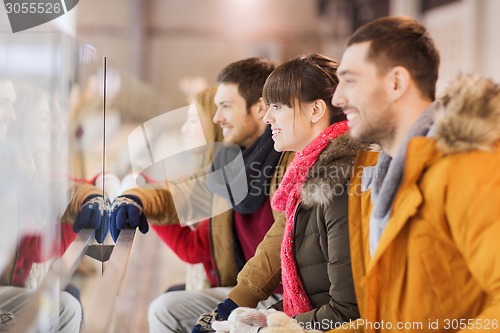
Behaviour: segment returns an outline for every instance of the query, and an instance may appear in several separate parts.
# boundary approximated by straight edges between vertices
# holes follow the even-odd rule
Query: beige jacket
[[[227,209],[228,204],[226,199],[213,195],[211,202],[204,199],[210,196],[208,188],[197,186],[198,191],[194,193],[190,192],[191,184],[185,179],[181,182],[176,182],[176,187],[150,188],[137,188],[127,191],[127,194],[138,195],[144,206],[144,211],[150,224],[165,225],[178,223],[178,217],[172,196],[175,194],[177,206],[190,207],[195,200],[198,207],[205,206],[208,210],[224,212],[211,218],[210,223],[211,246],[212,254],[219,286],[236,286],[238,277],[238,288],[229,295],[238,305],[246,305],[252,303],[273,291],[279,285],[280,271],[279,266],[281,241],[284,230],[285,217],[279,213],[272,211],[276,220],[257,249],[256,256],[267,260],[250,260],[238,275],[233,248],[233,209]],[[286,167],[293,159],[293,153],[284,153],[281,158],[275,170],[271,183],[271,198],[285,171]],[[193,182],[197,182],[198,175],[188,178]],[[177,198],[183,198],[185,204]]]

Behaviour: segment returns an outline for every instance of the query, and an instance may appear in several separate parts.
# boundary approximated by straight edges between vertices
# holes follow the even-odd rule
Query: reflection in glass
[[[84,198],[95,191],[94,187],[74,180],[69,169],[68,138],[68,84],[74,43],[68,38],[56,33],[28,33],[17,35],[0,34],[0,152],[1,159],[0,222],[0,309],[3,320],[0,330],[16,322],[16,329],[21,331],[52,332],[79,332],[82,315],[81,305],[75,297],[61,290],[59,269],[54,264],[77,236],[72,227],[73,222],[79,211]]]

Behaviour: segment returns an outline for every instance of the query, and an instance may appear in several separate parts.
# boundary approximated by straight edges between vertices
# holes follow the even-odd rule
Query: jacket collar
[[[352,167],[357,153],[363,146],[356,142],[346,133],[332,140],[309,171],[302,188],[302,204],[306,207],[310,207],[317,204],[322,205],[329,204],[334,198],[346,192],[345,186],[352,173]]]
[[[500,86],[489,80],[473,76],[464,76],[460,77],[450,85],[445,94],[434,121],[433,137],[416,137],[409,142],[405,164],[404,176],[393,205],[398,207],[397,213],[392,215],[371,261],[368,270],[373,267],[384,251],[411,217],[417,213],[418,207],[423,203],[423,197],[417,184],[425,170],[439,159],[445,155],[476,150],[493,150],[500,139]]]
[[[491,80],[469,75],[462,75],[449,86],[442,100],[442,107],[438,112],[435,120],[436,134],[436,145],[443,153],[447,154],[477,150],[491,150],[500,138],[500,85],[496,84]]]
[[[372,268],[407,222],[417,213],[419,207],[423,202],[423,196],[417,184],[427,167],[435,163],[444,154],[436,148],[435,140],[423,137],[416,137],[409,142],[408,147],[404,173],[404,177],[398,191],[393,203],[393,207],[397,207],[397,211],[394,210],[382,234],[376,250],[369,264],[368,271]]]

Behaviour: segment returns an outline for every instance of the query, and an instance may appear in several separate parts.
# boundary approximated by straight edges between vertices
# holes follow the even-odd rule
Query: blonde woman
[[[200,290],[218,285],[211,273],[213,269],[209,247],[209,226],[208,219],[194,226],[183,227],[178,224],[172,225],[150,225],[153,229],[162,240],[184,261],[190,264],[187,269],[186,280],[186,284],[173,286],[168,289],[168,291],[187,289],[185,290]],[[188,110],[188,114],[186,122],[182,126],[181,130],[186,140],[201,142],[200,135],[204,135],[207,145],[193,151],[199,158],[198,168],[202,169],[210,166],[213,158],[213,143],[222,142],[222,131],[220,127],[211,121],[217,110],[214,100],[216,89],[215,87],[209,87],[194,95],[193,101]],[[201,123],[203,133],[199,133],[199,125]]]

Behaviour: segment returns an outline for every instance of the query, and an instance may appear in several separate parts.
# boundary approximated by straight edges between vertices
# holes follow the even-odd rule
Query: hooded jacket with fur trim
[[[361,319],[332,332],[348,331],[353,332],[467,332],[498,331],[500,324],[500,245],[498,238],[500,234],[500,175],[498,171],[500,163],[500,86],[488,80],[468,76],[464,76],[452,83],[442,101],[442,106],[434,122],[434,137],[414,137],[408,144],[403,178],[393,202],[391,215],[374,254],[370,257],[368,237],[371,206],[370,191],[362,186],[363,171],[377,163],[377,153],[364,152],[358,156],[351,181],[349,204],[349,223],[352,270]]]
[[[309,171],[302,188],[301,199],[295,215],[295,228],[293,236],[295,262],[302,285],[314,309],[310,311],[296,316],[297,321],[308,325],[319,324],[324,320],[335,322],[343,322],[355,319],[359,317],[352,279],[349,246],[348,221],[347,220],[348,182],[356,154],[361,147],[345,134],[333,140],[329,144]]]

